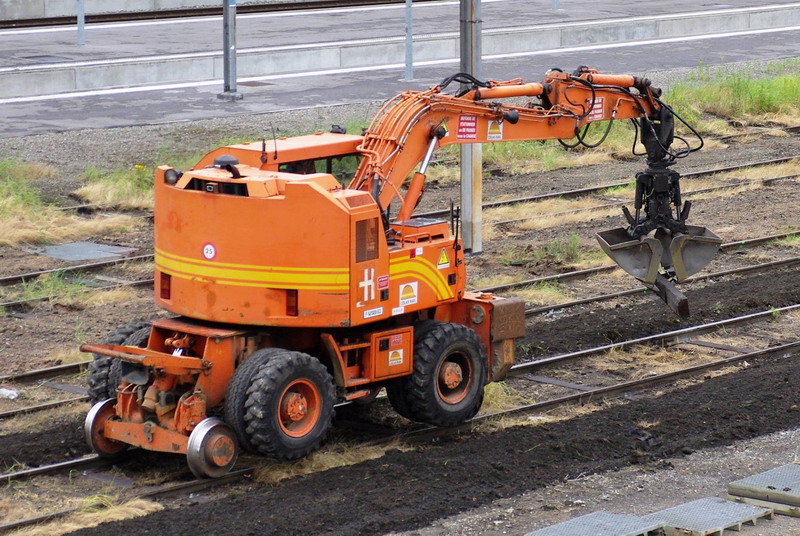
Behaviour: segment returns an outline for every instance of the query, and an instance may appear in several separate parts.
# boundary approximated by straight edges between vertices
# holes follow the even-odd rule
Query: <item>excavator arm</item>
[[[577,140],[574,145],[595,146],[602,143],[615,120],[634,119],[647,155],[647,169],[636,176],[636,192],[633,214],[623,207],[628,227],[598,233],[601,248],[625,270],[661,294],[666,281],[680,281],[703,268],[713,257],[721,240],[705,228],[686,225],[691,203],[683,203],[680,190],[680,174],[669,168],[675,161],[700,148],[703,140],[694,148],[680,137],[683,147],[673,150],[675,113],[659,99],[661,90],[652,86],[649,80],[629,75],[607,75],[582,66],[572,74],[552,69],[541,82],[526,82],[521,79],[482,82],[462,72],[425,91],[406,91],[387,102],[366,130],[364,140],[359,149],[363,157],[349,187],[369,191],[386,214],[392,202],[399,199],[398,222],[409,221],[424,190],[425,175],[434,151],[445,145],[528,140]],[[597,144],[589,145],[583,137],[589,124],[608,120],[606,132]],[[443,92],[454,82],[461,86],[452,96]],[[401,188],[410,180],[404,194]]]

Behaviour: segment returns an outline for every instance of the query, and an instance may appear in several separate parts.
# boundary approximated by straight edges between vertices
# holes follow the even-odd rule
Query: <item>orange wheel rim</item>
[[[288,436],[297,438],[302,437],[311,432],[317,423],[320,415],[321,397],[319,390],[313,383],[305,379],[299,379],[291,382],[281,394],[278,404],[278,421],[282,431]]]
[[[455,353],[448,356],[441,362],[437,371],[437,391],[441,400],[448,404],[454,405],[460,403],[468,396],[472,381],[472,370],[470,361],[467,356],[461,353]]]
[[[92,435],[93,443],[100,452],[111,454],[118,452],[126,448],[126,444],[105,437],[105,423],[116,415],[116,411],[115,406],[109,405],[95,417],[95,424],[92,429]]]

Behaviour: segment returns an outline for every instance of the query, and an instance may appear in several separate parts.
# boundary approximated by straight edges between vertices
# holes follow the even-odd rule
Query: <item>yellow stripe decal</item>
[[[156,257],[162,257],[191,264],[204,265],[227,268],[235,268],[253,271],[261,271],[270,272],[274,271],[289,272],[327,273],[349,274],[349,267],[333,268],[309,268],[287,267],[280,267],[229,263],[225,263],[196,258],[186,257],[181,256],[158,249],[155,249]]]
[[[448,285],[443,273],[434,266],[431,262],[424,258],[418,257],[412,259],[406,257],[392,260],[390,264],[390,273],[392,277],[408,276],[418,278],[434,290],[438,300],[444,300],[455,296],[450,286]]]
[[[238,286],[278,288],[293,288],[315,290],[338,290],[347,291],[349,287],[349,274],[345,271],[338,273],[314,273],[310,271],[303,273],[285,271],[281,268],[255,270],[237,269],[214,265],[217,263],[200,263],[186,262],[165,256],[157,252],[155,262],[158,269],[166,273],[185,279],[195,279]]]

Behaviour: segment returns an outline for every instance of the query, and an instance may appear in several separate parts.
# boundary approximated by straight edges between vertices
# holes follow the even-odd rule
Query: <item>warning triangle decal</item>
[[[445,248],[442,248],[437,263],[437,268],[442,269],[450,267],[450,261]]]

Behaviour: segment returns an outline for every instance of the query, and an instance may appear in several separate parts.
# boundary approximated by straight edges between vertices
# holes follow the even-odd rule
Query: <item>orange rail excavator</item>
[[[485,383],[502,379],[514,362],[514,340],[525,335],[523,300],[467,291],[464,255],[456,221],[412,217],[424,189],[426,171],[436,148],[452,144],[555,139],[586,143],[585,130],[591,122],[634,119],[647,153],[647,170],[638,174],[634,214],[625,211],[629,227],[599,233],[600,244],[627,271],[658,292],[704,267],[713,258],[720,240],[704,228],[685,225],[690,204],[681,202],[679,175],[668,166],[696,148],[672,149],[674,115],[648,80],[626,75],[605,75],[584,67],[570,74],[554,69],[540,83],[481,81],[461,73],[426,91],[406,91],[388,102],[362,135],[348,135],[343,130],[222,147],[208,154],[189,172],[161,166],[155,174],[155,302],[175,316],[119,329],[103,344],[84,344],[81,350],[94,353],[88,382],[93,405],[84,423],[88,444],[101,456],[116,456],[131,445],[151,450],[184,454],[197,477],[217,477],[231,470],[240,448],[285,459],[301,458],[320,446],[330,428],[336,403],[370,397],[385,387],[391,405],[402,417],[439,426],[453,426],[472,418],[481,406]],[[336,176],[350,165],[349,186],[345,188]],[[444,92],[452,83],[460,86],[452,95]]]

